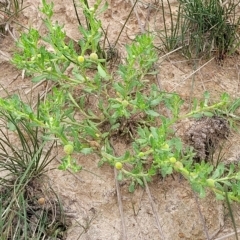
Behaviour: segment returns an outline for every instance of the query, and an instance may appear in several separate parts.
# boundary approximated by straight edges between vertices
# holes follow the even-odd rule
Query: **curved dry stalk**
[[[138,1],[139,0],[136,0],[130,11],[128,16],[123,25],[118,35],[117,39],[116,39],[114,44],[113,47],[117,47],[116,46],[121,35],[130,17],[132,12],[134,9]]]
[[[119,184],[117,177],[117,171],[115,167],[114,168],[114,176],[116,188],[118,204],[119,211],[121,219],[122,231],[122,238],[123,240],[127,240],[127,234],[125,220],[124,215],[122,202],[120,189]],[[110,143],[112,148],[114,152],[116,152],[114,147],[113,147],[114,145],[112,141],[112,140],[111,138]],[[115,154],[116,156],[116,153]]]
[[[117,179],[117,172],[116,168],[114,168],[114,172],[115,182],[117,194],[118,204],[121,220],[122,226],[122,238],[123,240],[127,240],[127,235],[125,221],[124,217],[123,208],[122,202],[120,189],[119,187],[119,183]]]
[[[157,227],[160,235],[160,239],[164,239],[163,240],[165,239],[162,228],[160,222],[157,211],[152,198],[147,182],[145,178],[145,176],[143,179],[145,187],[146,187],[146,191],[148,195],[152,209],[154,215],[157,223]]]
[[[79,25],[80,26],[82,26],[78,13],[77,8],[75,1],[76,0],[72,0],[74,8],[75,14],[77,18]]]
[[[233,225],[233,228],[235,232],[235,236],[236,240],[238,240],[238,236],[237,231],[236,224],[233,213],[230,202],[229,198],[228,193],[227,187],[225,185],[225,196],[227,204],[227,205],[229,212],[230,217]]]
[[[197,69],[191,73],[177,84],[173,87],[175,88],[173,88],[169,91],[172,92],[176,90],[177,88],[178,87],[185,83],[185,81],[189,79],[189,78],[195,74],[209,63],[216,58],[214,57],[212,58]]]
[[[146,32],[145,31],[144,26],[141,22],[138,12],[135,7],[135,2],[134,4],[133,0],[130,0],[131,3],[133,8],[134,8],[134,12],[136,16],[138,23],[138,24],[140,28],[142,33]]]
[[[234,230],[234,232],[227,234],[226,235],[215,239],[216,240],[222,240],[227,239],[227,238],[232,236],[235,235],[236,235],[236,233],[240,233],[240,230],[239,230],[236,232]]]

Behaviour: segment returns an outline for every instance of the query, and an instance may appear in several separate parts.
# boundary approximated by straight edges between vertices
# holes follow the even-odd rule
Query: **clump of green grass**
[[[163,0],[161,0],[161,12],[163,19],[163,29],[159,30],[160,29],[156,29],[156,32],[161,41],[161,42],[166,50],[167,51],[171,51],[183,46],[185,37],[185,35],[187,32],[187,23],[186,19],[183,18],[183,10],[181,4],[179,4],[177,12],[177,14],[173,13],[171,5],[169,1],[167,1],[167,5],[164,4]]]
[[[170,5],[168,1],[168,11],[170,15],[171,24],[168,28],[166,22],[166,14],[164,10],[163,3],[162,5],[164,21],[164,30],[161,36],[164,45],[168,47],[168,51],[180,46],[181,46],[185,55],[192,58],[206,56],[215,55],[219,60],[223,60],[226,55],[234,53],[237,49],[239,45],[239,37],[237,33],[240,22],[240,17],[237,13],[237,7],[240,1],[235,1],[231,0],[223,3],[218,0],[194,0],[190,1],[186,0],[179,0],[179,6],[176,17],[172,14]]]
[[[27,120],[17,116],[13,113],[6,111],[0,111],[0,175],[0,212],[1,216],[0,233],[0,239],[43,239],[47,238],[56,239],[65,235],[63,233],[66,229],[64,215],[60,207],[60,202],[56,199],[56,195],[53,190],[45,192],[42,185],[46,168],[54,158],[51,154],[54,145],[54,141],[50,146],[46,147],[46,142],[42,139],[43,131],[38,127],[33,125]],[[56,214],[57,209],[61,211]]]

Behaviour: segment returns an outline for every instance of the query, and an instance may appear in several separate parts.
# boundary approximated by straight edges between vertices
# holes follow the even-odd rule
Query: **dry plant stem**
[[[7,53],[0,50],[0,55],[5,59],[3,60],[10,61],[11,60],[11,56]]]
[[[133,0],[130,0],[132,5],[132,7],[134,7],[134,11],[139,25],[142,33],[146,31],[145,30],[143,24],[142,24],[138,14],[138,12],[134,6],[134,3]]]
[[[204,230],[205,236],[206,234],[206,239],[209,240],[210,240],[210,239],[206,225],[203,215],[200,208],[198,198],[195,192],[193,190],[194,197],[198,210],[200,217]]]
[[[117,171],[115,167],[114,168],[114,175],[116,188],[118,203],[119,211],[121,219],[122,229],[122,238],[123,240],[127,240],[127,236],[125,220],[123,211],[123,207],[122,202],[120,189],[118,180],[117,179]],[[111,138],[110,143],[116,157],[116,152],[113,146],[114,146],[112,139]]]
[[[233,225],[233,228],[235,232],[235,236],[236,240],[238,240],[238,236],[237,231],[235,217],[234,219],[233,213],[230,202],[228,195],[228,194],[227,190],[228,191],[226,186],[224,186],[225,190],[225,196],[227,204],[227,207],[229,211],[229,215]]]
[[[185,78],[178,84],[173,87],[175,88],[172,88],[170,92],[172,92],[176,90],[176,88],[183,84],[184,82],[196,73],[201,69],[204,67],[213,60],[216,58],[214,57],[212,58],[207,62],[200,67]]]
[[[47,83],[45,91],[42,95],[41,97],[45,98],[44,99],[44,103],[46,103],[46,100],[47,94],[52,88],[53,87],[49,87],[49,81],[47,81]]]
[[[41,101],[44,97],[44,101],[45,103],[45,99],[48,92],[49,93],[52,89],[55,85],[56,87],[56,84],[52,85],[54,86],[48,87],[48,83],[47,82],[47,87],[45,91],[40,95],[40,99]],[[36,102],[33,106],[33,110],[37,105],[38,103]]]
[[[221,225],[219,229],[218,229],[211,235],[210,240],[215,240],[215,236],[217,236],[222,229],[222,227]]]
[[[159,58],[159,60],[164,58],[170,55],[175,52],[176,52],[181,49],[182,49],[182,46],[179,47],[169,52],[164,54],[164,55]],[[159,49],[158,47],[157,49]]]
[[[117,39],[116,39],[113,47],[115,47],[116,46],[121,35],[124,28],[125,28],[126,24],[128,21],[130,17],[133,10],[134,10],[135,6],[136,5],[138,0],[136,0],[133,6],[132,7],[130,12],[128,16],[123,25],[123,26],[120,31],[118,35]]]
[[[5,31],[8,32],[15,42],[17,41],[17,37],[16,37],[14,32],[10,30],[10,26],[8,22],[5,27]]]
[[[203,79],[202,78],[202,77],[200,79],[202,87],[205,93],[206,89]],[[201,73],[201,75],[202,75],[202,74]]]
[[[232,236],[236,234],[235,232],[231,232],[233,233],[230,233],[226,235],[219,238],[215,238],[214,240],[222,240],[227,239],[227,238]],[[240,230],[239,230],[236,232],[239,233],[240,233]]]
[[[238,77],[238,82],[236,91],[236,95],[239,91],[240,81],[240,71],[238,63],[236,66],[237,70],[238,75],[237,73]]]
[[[162,90],[162,86],[161,81],[159,77],[159,74],[156,74],[156,79],[159,90]],[[155,71],[155,67],[154,65],[154,69]],[[159,109],[160,111],[160,107],[159,105]]]
[[[160,222],[156,208],[151,195],[147,182],[145,178],[145,176],[143,179],[145,187],[146,187],[146,191],[148,195],[152,209],[154,215],[157,223],[157,227],[160,235],[160,239],[164,239],[163,240],[165,239],[162,228]]]
[[[8,86],[12,84],[13,82],[17,80],[17,78],[22,74],[20,73],[19,73],[14,77],[13,78],[9,84],[8,85]]]
[[[192,77],[192,80],[189,92],[190,92],[189,97],[189,106],[188,108],[190,112],[192,108],[192,102],[194,90],[195,82],[195,73]],[[197,63],[195,59],[194,61],[194,65],[193,67],[194,71],[199,68],[197,68]]]
[[[43,80],[36,84],[30,89],[26,91],[25,90],[25,94],[28,94],[33,91],[33,90],[47,81],[45,78],[44,80]]]
[[[148,11],[147,9],[147,14],[145,18],[145,23],[143,28],[146,29],[148,24],[149,27],[150,25],[149,26],[150,21],[149,23],[150,19],[151,15],[152,17],[152,13],[153,13],[155,8],[154,7],[154,3],[152,4],[153,3],[148,3],[147,7]],[[158,9],[157,7],[156,11],[156,13]]]
[[[77,11],[77,7],[75,1],[76,0],[72,0],[73,2],[73,3],[75,14],[77,18],[79,25],[82,26],[79,16]]]
[[[20,75],[20,73],[19,73],[14,77],[13,78],[10,83],[8,83],[6,87],[10,86],[13,82],[17,80],[17,79]],[[5,90],[6,90],[5,87],[2,87],[1,89],[0,87],[0,91]]]
[[[121,218],[122,228],[122,238],[123,240],[127,240],[127,236],[126,229],[125,221],[124,217],[123,208],[121,197],[121,191],[120,193],[119,183],[117,179],[117,171],[115,167],[114,168],[114,172],[115,182],[117,194],[118,204],[120,214]]]
[[[159,60],[162,59],[161,63],[163,61],[164,61],[165,56],[166,57],[169,58],[169,55],[181,49],[183,47],[178,47],[180,48],[174,49],[174,50],[170,52],[165,54],[159,58]],[[156,77],[159,90],[162,90],[162,87],[161,82],[159,78],[158,73]],[[168,115],[170,111],[168,109]],[[171,62],[170,59],[169,61]],[[173,63],[172,64],[175,66]],[[160,106],[159,107],[160,109]]]

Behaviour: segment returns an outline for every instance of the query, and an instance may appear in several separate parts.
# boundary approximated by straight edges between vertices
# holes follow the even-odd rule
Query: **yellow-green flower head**
[[[83,63],[85,59],[83,56],[78,56],[78,61],[79,63]]]
[[[98,55],[94,52],[90,54],[90,59],[94,61],[98,60]]]

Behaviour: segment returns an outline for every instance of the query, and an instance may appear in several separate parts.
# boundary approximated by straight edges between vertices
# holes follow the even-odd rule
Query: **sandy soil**
[[[123,211],[126,228],[127,239],[136,240],[181,239],[196,240],[207,239],[204,225],[209,235],[209,239],[216,239],[234,231],[228,217],[228,211],[222,202],[216,200],[210,192],[205,199],[198,199],[192,191],[188,183],[178,175],[162,180],[160,176],[155,178],[153,182],[149,184],[150,196],[145,189],[139,188],[131,195],[126,184],[121,184],[120,189],[123,205]],[[82,171],[76,174],[72,174],[68,171],[63,172],[57,169],[49,171],[49,176],[54,187],[62,199],[65,207],[72,213],[72,220],[73,224],[68,231],[68,240],[82,239],[87,240],[112,240],[123,239],[122,227],[117,198],[114,171],[110,166],[104,166],[98,169],[97,164],[99,160],[97,156],[93,155],[89,157],[76,156],[87,171]],[[177,91],[186,101],[185,107],[188,108],[193,96],[201,98],[206,90],[210,92],[213,99],[217,99],[224,90],[234,97],[239,97],[239,64],[240,56],[236,55],[225,60],[222,66],[217,64],[215,60],[210,61],[194,74],[195,70],[205,63],[204,61],[198,66],[178,54],[172,54],[167,57],[160,58],[157,64],[162,89],[168,91]],[[18,92],[26,98],[30,97],[28,93],[32,86],[31,80],[27,78],[22,79],[22,73],[10,64],[9,60],[14,51],[14,42],[10,35],[4,36],[0,35],[0,83],[2,87],[0,93],[1,97],[5,96],[4,88],[10,93]],[[152,30],[161,27],[162,18],[159,12],[151,8],[151,6],[159,7],[154,3],[149,2],[138,6],[137,10],[132,15],[117,45],[118,51],[124,56],[124,45],[142,31],[141,26],[145,26]],[[109,8],[101,17],[104,29],[108,29],[108,37],[111,44],[113,44],[131,8],[131,1],[117,0],[108,0]],[[65,25],[65,29],[69,37],[76,40],[80,37],[77,29],[78,23],[71,0],[54,0],[54,19]],[[42,21],[38,11],[39,4],[38,0],[33,1],[27,0],[24,4],[27,8],[22,12],[21,23],[41,29]],[[238,142],[239,138],[237,134],[232,133],[228,140],[225,160],[236,160],[239,152]],[[233,204],[236,224],[240,228],[240,213],[239,205]],[[120,154],[125,151],[124,144],[119,143],[116,149]],[[17,37],[23,29],[14,25],[15,34]],[[157,214],[163,233],[159,233],[156,218]],[[44,90],[44,86],[40,86],[34,90],[35,94]],[[59,163],[57,160],[51,167],[57,167]],[[172,0],[173,11],[177,3]],[[156,214],[152,208],[152,203],[156,209]],[[225,239],[235,239],[233,236]]]

